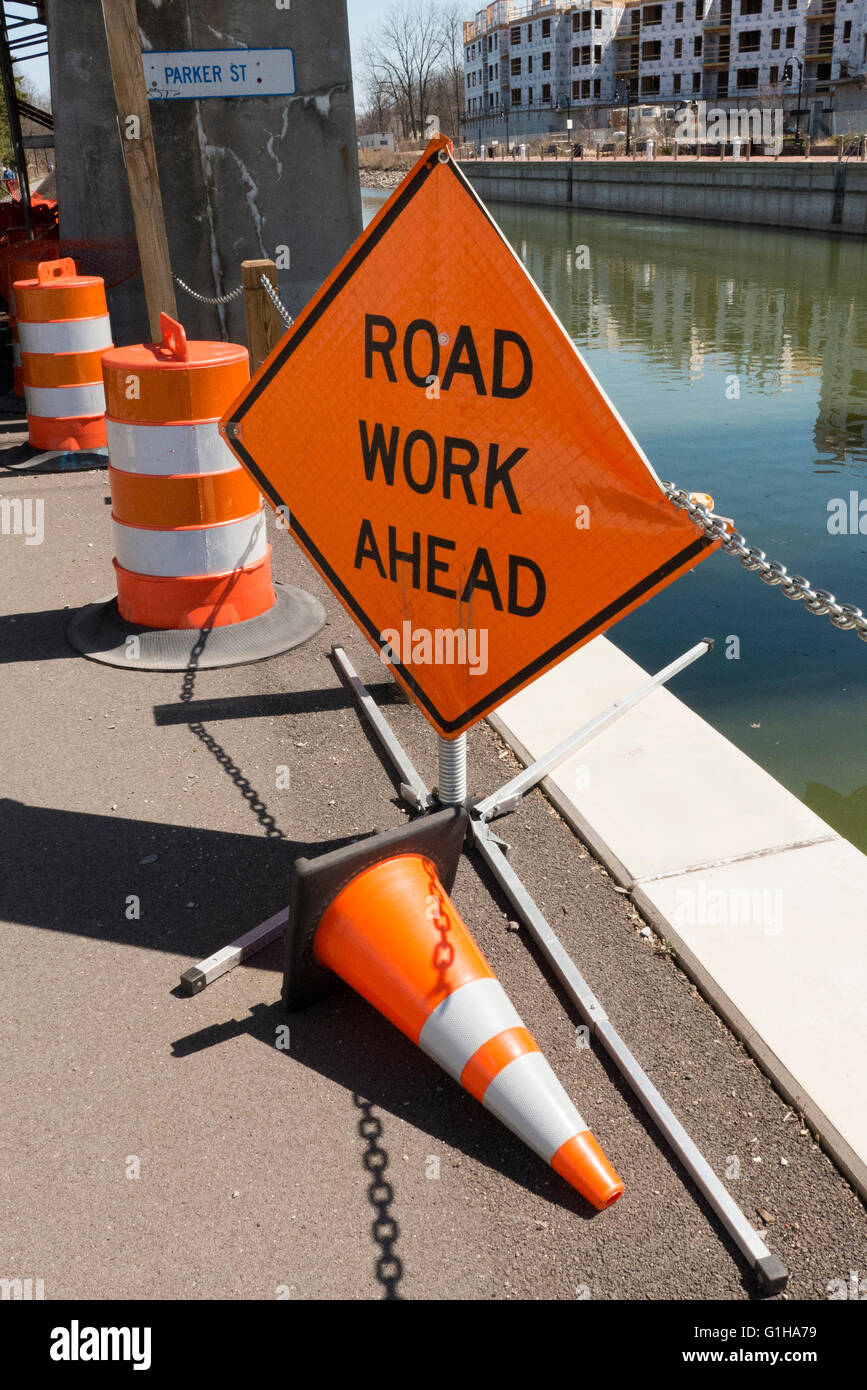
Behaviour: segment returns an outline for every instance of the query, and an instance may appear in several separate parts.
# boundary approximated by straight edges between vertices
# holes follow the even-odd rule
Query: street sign
[[[453,738],[562,658],[645,601],[716,548],[668,499],[642,452],[454,160],[448,140],[439,136],[428,149],[282,339],[224,418],[220,429],[311,560],[436,730]]]
[[[149,100],[197,99],[215,97],[248,97],[295,94],[296,85],[293,49],[287,48],[265,49],[229,49],[181,51],[176,52],[146,51],[141,54]]]

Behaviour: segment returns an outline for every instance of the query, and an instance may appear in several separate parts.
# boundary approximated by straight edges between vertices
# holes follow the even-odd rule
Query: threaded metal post
[[[450,741],[438,735],[438,799],[442,805],[463,805],[467,797],[467,745],[466,734],[462,734],[457,738]]]

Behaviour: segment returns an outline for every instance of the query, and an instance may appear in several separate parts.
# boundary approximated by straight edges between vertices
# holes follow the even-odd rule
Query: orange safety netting
[[[8,302],[11,274],[16,263],[72,257],[80,274],[99,276],[104,280],[106,288],[110,289],[133,277],[138,271],[140,266],[137,242],[134,237],[112,237],[73,239],[55,239],[49,235],[28,240],[10,239],[4,243],[0,237],[0,294]]]

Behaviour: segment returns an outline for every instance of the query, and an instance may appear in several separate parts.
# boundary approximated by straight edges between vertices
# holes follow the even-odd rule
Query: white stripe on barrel
[[[129,526],[114,520],[115,553],[118,562],[124,569],[140,574],[163,577],[182,577],[212,573],[221,574],[252,565],[265,556],[268,547],[264,510],[255,515],[219,525],[171,530],[156,530]]]
[[[60,418],[93,416],[103,414],[105,410],[105,397],[102,383],[62,387],[43,387],[31,386],[24,382],[27,415],[42,418]]]
[[[95,317],[69,320],[31,321],[18,319],[18,332],[22,351],[26,353],[47,354],[99,351],[112,347],[110,319],[107,315]]]
[[[240,466],[235,456],[220,435],[218,421],[171,425],[153,425],[123,422],[107,417],[106,421],[109,451],[112,466],[119,471],[163,476],[218,473],[238,470]]]

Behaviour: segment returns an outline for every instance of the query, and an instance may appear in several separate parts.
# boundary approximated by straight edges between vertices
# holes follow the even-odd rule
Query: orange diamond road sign
[[[451,143],[439,136],[428,149],[269,356],[221,423],[224,437],[273,505],[283,509],[290,532],[438,732],[455,737],[555,663],[640,605],[716,547],[668,500],[649,463],[507,242],[451,157]]]

